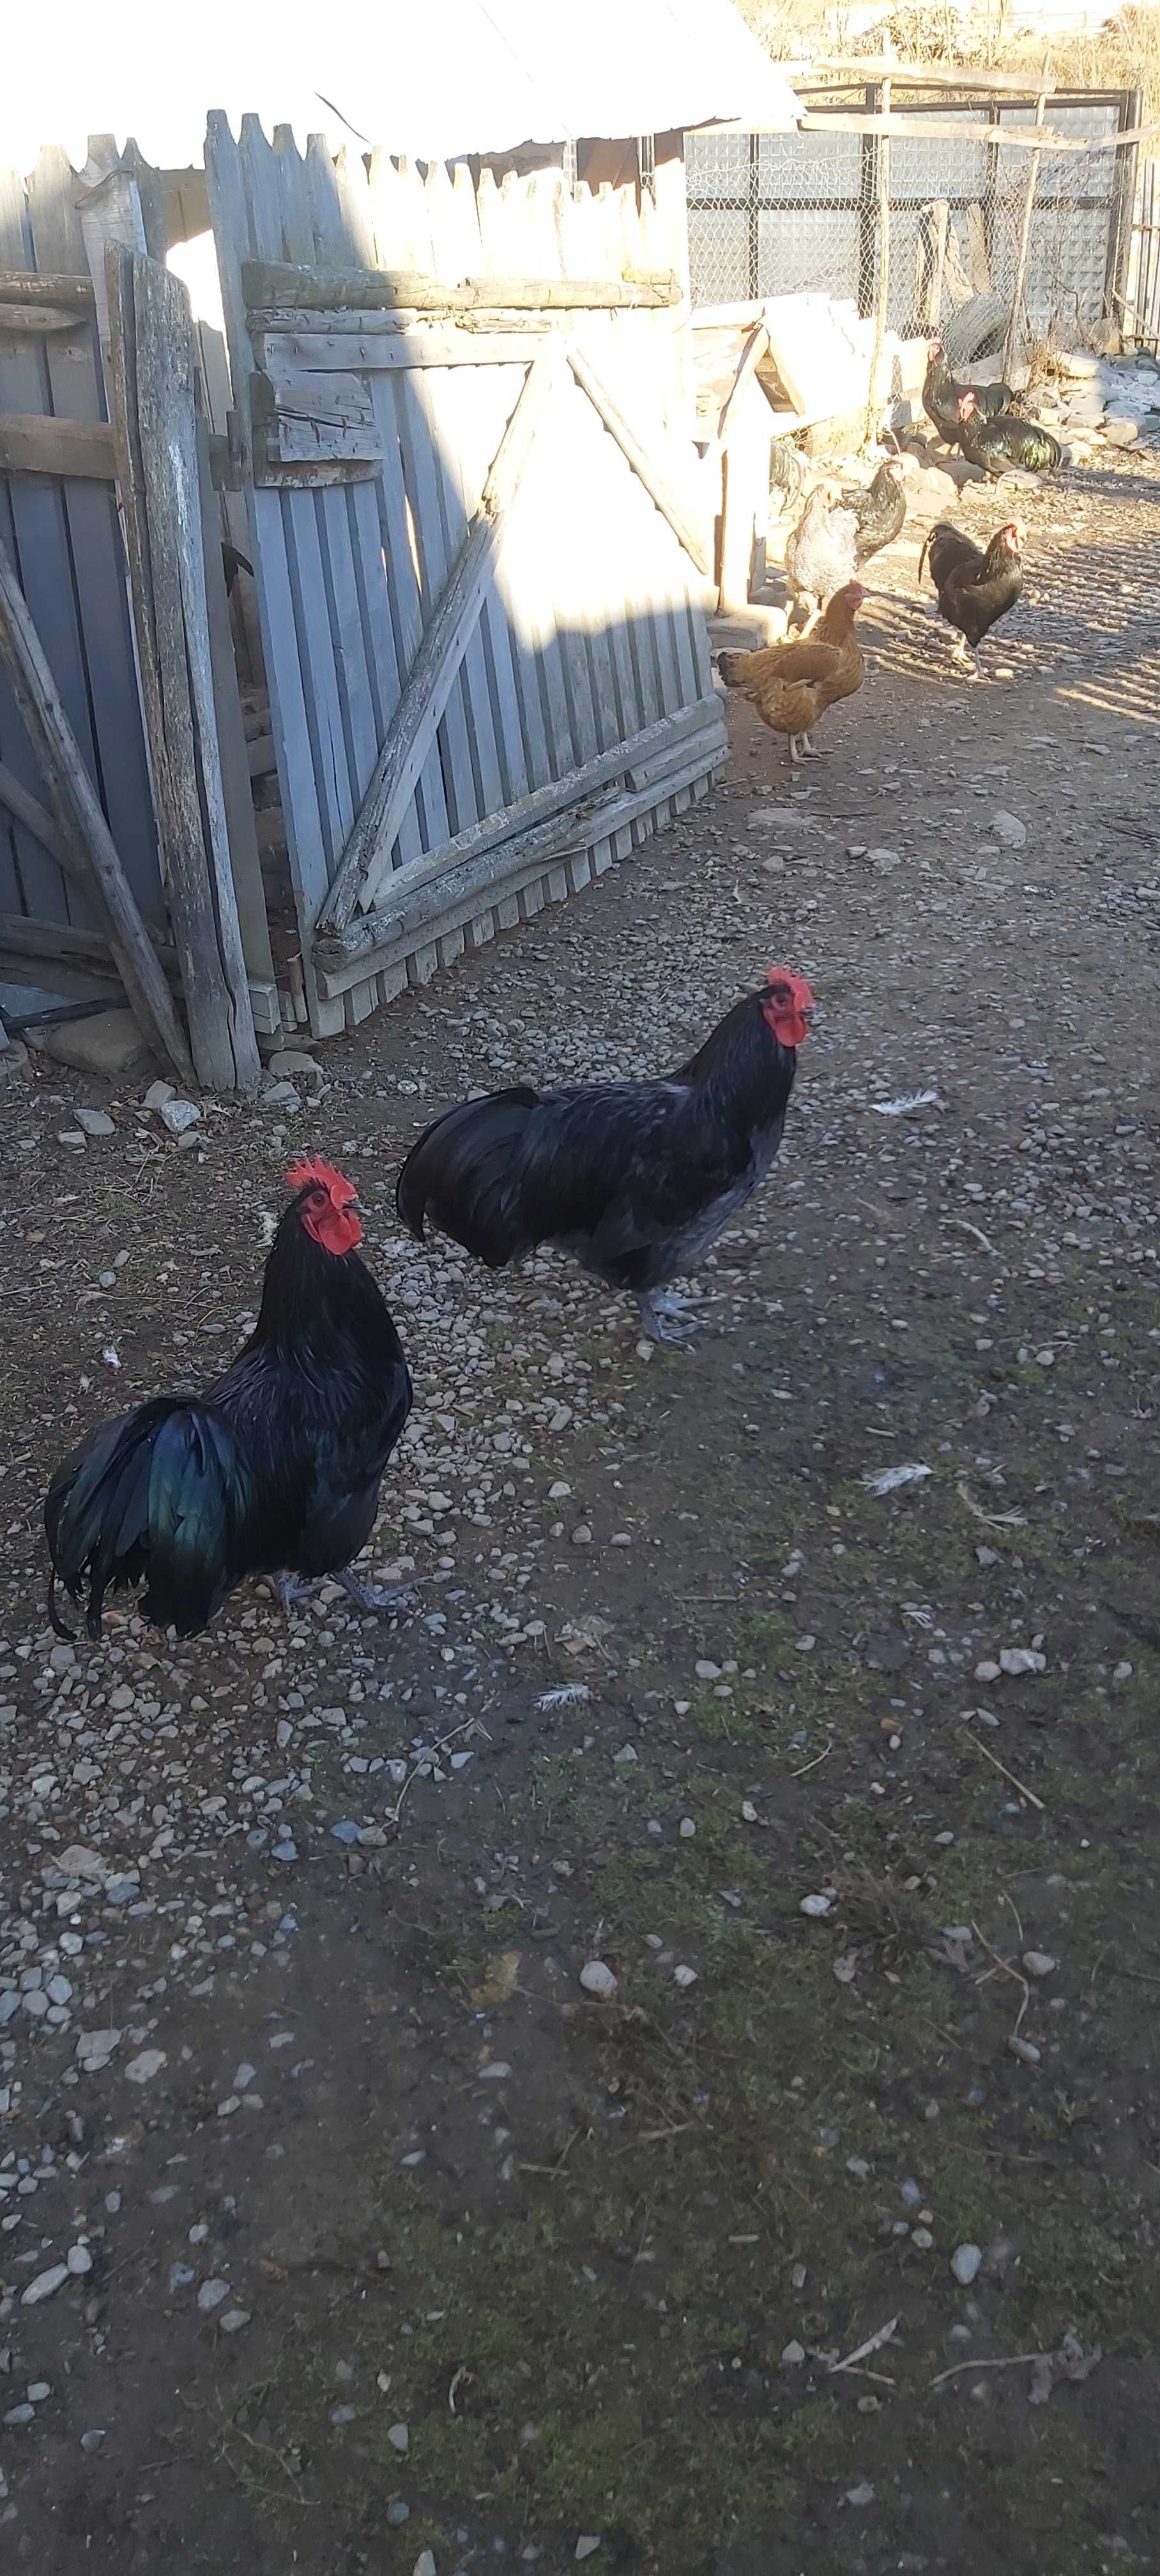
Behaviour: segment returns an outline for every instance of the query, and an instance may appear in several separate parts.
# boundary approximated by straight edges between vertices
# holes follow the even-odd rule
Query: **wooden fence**
[[[657,171],[657,190],[570,188],[554,169],[516,177],[435,165],[423,177],[383,153],[333,162],[317,137],[302,156],[288,133],[211,117],[205,164],[225,310],[278,777],[300,941],[303,1002],[315,1032],[333,1032],[473,945],[576,888],[701,793],[725,749],[701,606],[709,560],[692,475],[686,346],[683,183],[679,157]]]

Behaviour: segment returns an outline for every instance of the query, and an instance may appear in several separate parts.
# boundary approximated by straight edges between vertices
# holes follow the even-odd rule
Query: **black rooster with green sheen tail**
[[[94,1433],[57,1471],[45,1503],[45,1523],[53,1569],[50,1610],[58,1634],[67,1635],[54,1605],[57,1580],[80,1603],[87,1582],[86,1626],[98,1637],[106,1591],[143,1584],[142,1612],[154,1624],[188,1637],[204,1629],[234,1587],[247,1575],[273,1574],[287,1604],[299,1579],[334,1575],[364,1608],[388,1607],[393,1597],[360,1586],[349,1567],[374,1530],[382,1476],[411,1409],[411,1382],[398,1336],[381,1292],[357,1252],[361,1231],[354,1188],[331,1165],[310,1160],[286,1175],[297,1194],[280,1221],[267,1261],[257,1326],[230,1367],[205,1393],[156,1397]]]

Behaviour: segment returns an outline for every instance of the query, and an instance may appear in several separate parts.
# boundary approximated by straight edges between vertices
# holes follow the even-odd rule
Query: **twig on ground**
[[[1008,1768],[975,1733],[967,1720],[967,1732],[976,1748],[1019,1792],[1029,1803],[1041,1813],[1046,1811],[1044,1802],[1022,1782]]]
[[[1033,2365],[1043,2357],[1036,2352],[961,2362],[946,2369],[928,2383],[930,2389],[936,2388],[953,2378],[965,2372]]]
[[[1011,2034],[1012,2039],[1018,2037],[1023,2019],[1030,2002],[1030,1986],[1026,1977],[999,1954],[980,1932],[977,1925],[972,1921],[971,1929],[974,1936],[999,1969],[1022,1988],[1022,2001]]]
[[[829,2375],[835,2375],[853,2369],[891,2341],[899,2322],[897,2314],[868,2338],[848,2356],[829,2365]]]
[[[790,1777],[797,1778],[805,1776],[827,1758],[833,1747],[833,1737],[831,1736],[820,1753],[805,1765],[791,1772]]]

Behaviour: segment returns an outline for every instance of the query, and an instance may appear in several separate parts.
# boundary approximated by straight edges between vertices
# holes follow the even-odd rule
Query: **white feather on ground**
[[[895,1467],[864,1473],[861,1480],[864,1488],[870,1493],[880,1497],[911,1484],[924,1480],[932,1474],[931,1466],[920,1463],[909,1463]]]

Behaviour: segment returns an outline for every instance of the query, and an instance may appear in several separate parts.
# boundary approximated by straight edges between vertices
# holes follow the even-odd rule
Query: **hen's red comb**
[[[326,1191],[336,1209],[346,1206],[358,1195],[355,1188],[343,1174],[323,1159],[315,1157],[306,1159],[290,1168],[285,1175],[285,1185],[296,1192],[307,1186],[320,1187]]]

